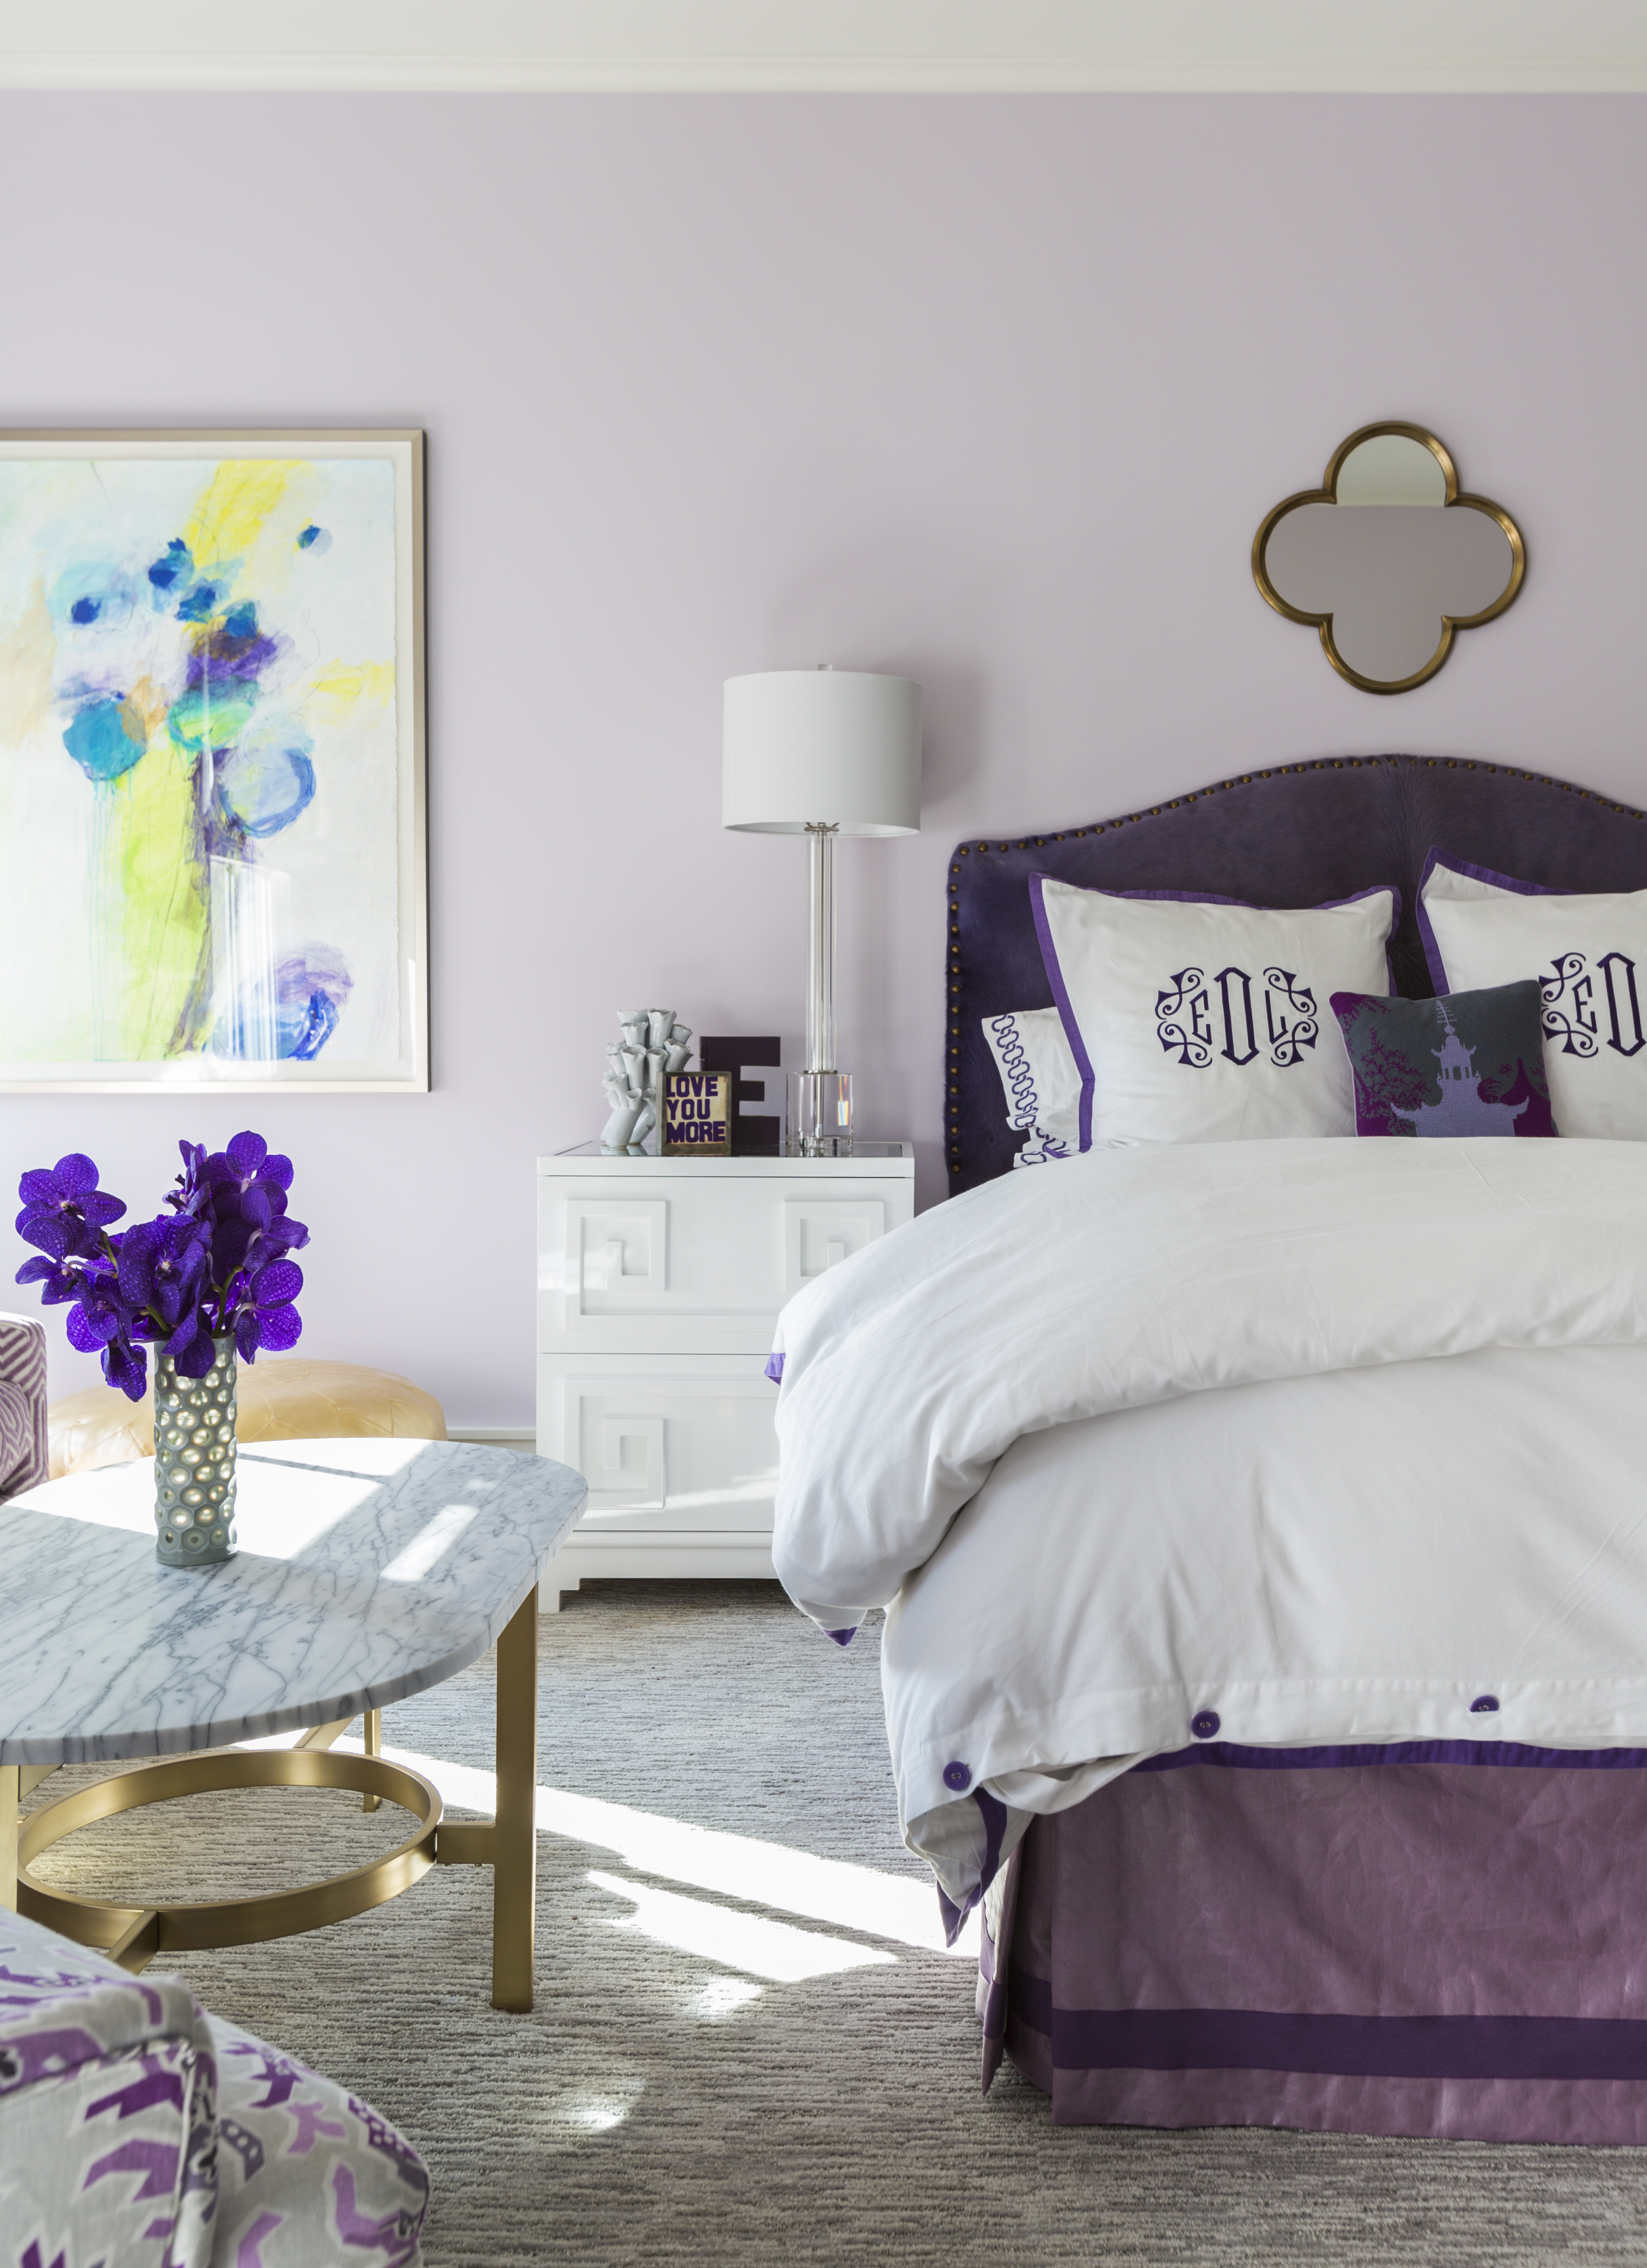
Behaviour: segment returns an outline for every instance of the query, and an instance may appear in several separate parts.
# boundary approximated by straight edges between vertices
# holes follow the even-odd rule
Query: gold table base
[[[260,1942],[320,1927],[364,1911],[400,1894],[436,1863],[484,1864],[493,1867],[493,2007],[525,2013],[533,2006],[538,1594],[534,1587],[499,1638],[496,1652],[496,1810],[491,1822],[443,1822],[441,1797],[428,1778],[379,1756],[379,1712],[367,1712],[364,1756],[337,1755],[331,1747],[349,1719],[311,1729],[293,1749],[220,1753],[168,1759],[103,1779],[19,1821],[16,1805],[21,1785],[45,1776],[36,1768],[0,1767],[0,1899],[77,1942],[94,1947],[136,1973],[159,1954]],[[30,1863],[55,1842],[96,1821],[185,1794],[251,1786],[327,1786],[357,1790],[371,1810],[386,1798],[415,1815],[416,1831],[391,1852],[347,1874],[291,1889],[225,1901],[136,1906],[82,1897],[35,1881]]]

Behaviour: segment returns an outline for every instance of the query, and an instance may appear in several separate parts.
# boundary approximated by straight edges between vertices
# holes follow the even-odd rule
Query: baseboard
[[[526,1454],[535,1454],[535,1430],[530,1426],[510,1427],[454,1425],[448,1425],[447,1439],[483,1446],[504,1447]]]
[[[575,1532],[555,1557],[540,1586],[544,1605],[549,1607],[551,1595],[577,1591],[584,1580],[776,1580],[768,1535],[759,1531],[729,1532],[658,1531],[586,1538]]]

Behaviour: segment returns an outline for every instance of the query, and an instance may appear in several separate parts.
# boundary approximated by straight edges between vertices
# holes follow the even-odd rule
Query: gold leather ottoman
[[[239,1366],[237,1437],[241,1440],[389,1436],[439,1440],[448,1438],[441,1404],[403,1376],[360,1366],[289,1354],[261,1354],[254,1364]],[[134,1403],[115,1389],[99,1385],[53,1403],[48,1412],[50,1479],[95,1469],[153,1454],[152,1386],[142,1403]]]

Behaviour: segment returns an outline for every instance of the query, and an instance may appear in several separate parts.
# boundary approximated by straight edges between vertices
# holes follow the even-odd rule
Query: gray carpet
[[[982,2100],[967,1965],[895,1943],[892,1962],[783,1984],[619,1926],[636,1904],[588,1881],[592,1870],[832,1940],[876,1944],[868,1934],[650,1876],[605,1848],[540,1834],[538,2007],[527,2017],[489,2008],[489,1874],[442,1867],[378,1912],[306,1937],[175,1963],[210,2007],[322,2068],[397,2120],[433,2169],[428,2268],[506,2268],[506,2264],[897,2263],[900,2268],[1010,2268],[1018,2263],[1448,2264],[1448,2268],[1641,2263],[1647,2256],[1647,2154],[1368,2139],[1253,2131],[1054,2130],[1045,2100],[1007,2069]],[[874,1629],[843,1653],[811,1630],[769,1585],[593,1585],[543,1623],[540,1780],[547,1786],[919,1880],[925,1872],[900,1848],[880,1716]],[[59,1880],[86,1890],[232,1896],[270,1881],[267,1845],[285,1845],[284,1880],[342,1868],[405,1831],[395,1809],[368,1818],[329,1792],[204,1797],[92,1830],[51,1856]],[[462,1764],[490,1766],[490,1663],[385,1715],[387,1742]],[[43,1802],[80,1775],[61,1774],[40,1790]]]

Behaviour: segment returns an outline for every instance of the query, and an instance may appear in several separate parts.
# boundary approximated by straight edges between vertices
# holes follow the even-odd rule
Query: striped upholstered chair
[[[46,1341],[44,1325],[39,1318],[0,1314],[0,1500],[46,1481],[48,1463]]]

